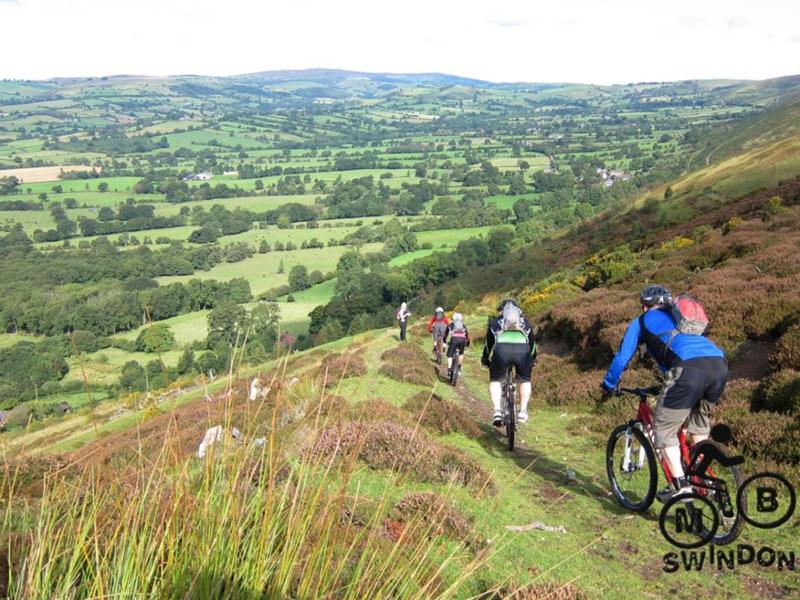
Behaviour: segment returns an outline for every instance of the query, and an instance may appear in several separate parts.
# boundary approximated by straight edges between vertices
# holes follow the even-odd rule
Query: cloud
[[[487,22],[497,27],[504,28],[514,28],[523,27],[529,24],[529,21],[523,20],[516,20],[512,19],[510,20],[494,18],[488,18]]]

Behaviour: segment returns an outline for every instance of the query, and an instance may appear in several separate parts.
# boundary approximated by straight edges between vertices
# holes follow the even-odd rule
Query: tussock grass
[[[0,540],[0,595],[12,598],[184,597],[201,598],[328,597],[333,598],[453,598],[488,557],[437,536],[443,527],[428,515],[411,517],[397,536],[389,533],[386,520],[391,506],[385,495],[367,502],[348,491],[356,465],[355,456],[336,461],[333,454],[299,455],[280,445],[280,397],[266,414],[255,411],[248,418],[272,423],[271,434],[264,445],[258,448],[250,435],[239,445],[231,440],[215,445],[204,461],[185,459],[167,432],[159,452],[139,455],[139,462],[114,479],[103,475],[103,465],[92,464],[76,474],[76,465],[51,471],[45,476],[37,502],[24,501],[18,493],[25,482],[23,470],[8,463],[0,471],[0,517],[5,534]],[[307,421],[324,419],[321,411],[307,416]],[[259,430],[253,422],[244,426],[244,432]]]

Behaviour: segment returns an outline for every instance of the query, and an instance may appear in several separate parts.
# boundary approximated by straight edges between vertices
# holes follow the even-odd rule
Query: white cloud
[[[293,0],[286,2],[235,0],[23,0],[0,0],[0,22],[15,24],[0,35],[0,77],[31,78],[128,73],[160,75],[186,73],[222,75],[288,68],[327,67],[358,70],[405,72],[437,71],[497,81],[578,81],[600,83],[722,77],[763,78],[800,72],[800,55],[796,52],[797,14],[795,0],[761,0],[756,11],[748,0],[674,0],[668,4],[633,0],[563,0],[553,4],[520,0],[407,0],[401,3],[372,0]]]

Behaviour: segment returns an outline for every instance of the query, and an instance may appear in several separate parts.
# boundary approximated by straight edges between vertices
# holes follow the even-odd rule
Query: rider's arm
[[[432,332],[433,326],[435,320],[435,316],[433,316],[429,321],[427,330],[430,334]]]
[[[467,330],[466,326],[464,327],[465,331],[466,346],[470,346],[471,342],[471,340],[468,329]]]
[[[614,389],[618,384],[623,372],[634,355],[639,344],[640,338],[640,324],[638,318],[631,322],[626,331],[618,351],[614,357],[603,381],[603,385],[608,389]]]
[[[449,325],[444,329],[443,340],[442,338],[443,343],[447,343],[448,338],[451,332],[451,328]]]
[[[485,339],[485,343],[483,351],[483,359],[488,360],[495,342],[494,333],[492,329],[491,321],[488,326]]]

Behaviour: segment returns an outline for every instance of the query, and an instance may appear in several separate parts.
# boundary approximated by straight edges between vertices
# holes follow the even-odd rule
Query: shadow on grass
[[[520,471],[520,481],[524,480],[525,471],[532,473],[553,484],[558,491],[564,493],[579,494],[593,499],[606,511],[620,516],[637,514],[623,508],[610,493],[610,489],[596,482],[597,475],[588,475],[576,469],[574,465],[562,463],[549,457],[543,452],[528,446],[516,447],[513,452],[507,451],[507,442],[504,428],[495,428],[487,424],[481,424],[480,427],[484,435],[477,439],[484,450],[490,456],[507,459],[511,465]],[[657,517],[651,510],[640,515],[648,521],[657,521]]]

